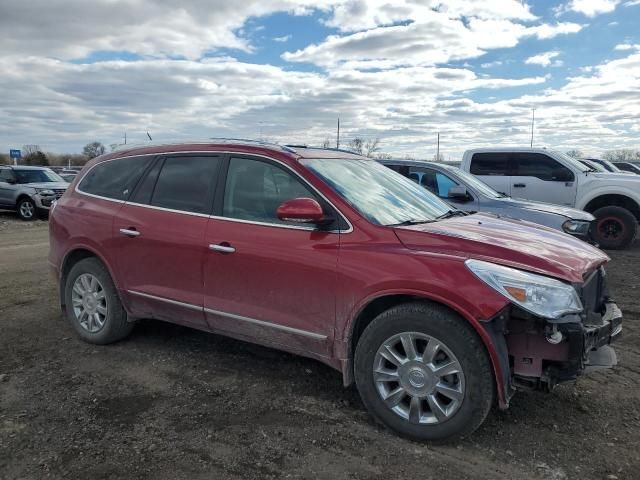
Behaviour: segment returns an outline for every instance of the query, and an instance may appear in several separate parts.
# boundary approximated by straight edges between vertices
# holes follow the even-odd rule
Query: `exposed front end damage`
[[[559,383],[577,378],[580,374],[595,369],[613,367],[617,362],[615,352],[609,345],[622,331],[622,313],[609,296],[606,284],[606,273],[602,267],[589,274],[582,285],[575,286],[585,308],[580,314],[569,314],[557,319],[549,319],[538,317],[516,306],[510,306],[500,314],[500,323],[503,327],[508,351],[512,387],[516,389],[532,389],[549,391]]]
[[[609,346],[622,332],[622,313],[609,295],[605,270],[601,267],[587,274],[584,283],[575,286],[584,308],[580,313],[565,315],[557,319],[550,319],[537,316],[512,303],[483,325],[492,340],[499,360],[501,372],[499,384],[502,388],[500,407],[507,408],[509,400],[517,390],[537,390],[550,391],[559,383],[576,379],[580,375],[593,370],[613,367],[617,362],[615,351]]]

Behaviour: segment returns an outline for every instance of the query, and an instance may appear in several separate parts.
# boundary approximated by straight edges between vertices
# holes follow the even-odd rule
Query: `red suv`
[[[505,408],[516,389],[548,389],[591,368],[615,364],[615,355],[608,344],[621,330],[621,313],[608,294],[603,266],[609,258],[599,250],[565,234],[524,222],[457,211],[418,185],[378,163],[348,152],[235,141],[150,146],[111,153],[90,161],[50,213],[50,264],[59,283],[63,311],[82,339],[102,345],[128,336],[137,318],[156,318],[281,349],[314,358],[342,372],[345,386],[355,382],[365,405],[378,420],[408,438],[436,440],[469,434],[482,423],[494,401]]]

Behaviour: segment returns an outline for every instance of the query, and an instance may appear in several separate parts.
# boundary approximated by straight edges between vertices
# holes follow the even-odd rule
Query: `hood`
[[[563,216],[569,219],[588,221],[593,221],[594,217],[590,214],[584,211],[569,207],[528,200],[517,198],[505,198],[504,201],[507,201],[520,208],[554,214]]]
[[[454,255],[466,258],[473,258],[534,272],[576,283],[582,283],[585,275],[609,260],[608,256],[598,249],[569,235],[528,222],[501,218],[487,214],[475,214],[463,217],[456,217],[432,223],[394,228],[395,233],[404,246],[410,249]]]
[[[635,186],[636,185],[640,186],[640,175],[635,174],[631,172],[626,173],[606,172],[589,172],[588,175],[594,178],[602,179],[609,182],[613,180],[618,180],[622,181],[627,182]]]
[[[53,190],[62,189],[68,189],[69,184],[65,182],[36,182],[32,183],[21,184],[19,185],[23,186],[40,189],[55,189]]]

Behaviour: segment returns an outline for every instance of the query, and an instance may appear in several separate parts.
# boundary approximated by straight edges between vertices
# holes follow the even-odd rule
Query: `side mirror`
[[[315,200],[311,198],[297,198],[283,202],[277,209],[276,214],[279,220],[285,221],[301,223],[319,224],[323,223],[327,220],[320,204]]]
[[[5,183],[12,184],[16,184],[16,180],[14,179],[7,179],[3,181],[7,182]]]
[[[448,198],[452,199],[461,200],[468,200],[469,196],[466,187],[462,186],[453,186],[449,188],[448,194]]]

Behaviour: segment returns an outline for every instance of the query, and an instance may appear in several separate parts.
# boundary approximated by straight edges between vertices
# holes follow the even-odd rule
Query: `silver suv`
[[[61,177],[50,169],[45,167],[21,166],[0,166],[0,208],[16,210],[19,217],[24,220],[33,220],[40,214],[46,214],[54,201],[61,197],[68,185]]]

